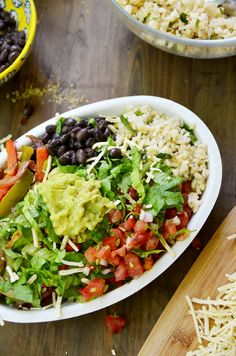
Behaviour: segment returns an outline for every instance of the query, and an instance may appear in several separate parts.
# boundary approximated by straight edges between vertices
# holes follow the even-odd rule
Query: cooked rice
[[[182,177],[186,180],[192,180],[192,192],[189,196],[189,206],[196,212],[200,204],[200,198],[206,187],[206,183],[208,175],[208,159],[207,146],[198,139],[193,145],[191,139],[189,132],[183,128],[184,121],[180,118],[155,111],[149,106],[145,106],[135,107],[133,106],[128,108],[128,111],[124,114],[133,130],[138,133],[134,136],[131,131],[125,127],[121,121],[120,116],[107,118],[112,124],[110,127],[116,135],[116,146],[120,148],[123,154],[129,156],[130,147],[136,146],[141,151],[145,151],[148,159],[151,164],[150,170],[147,174],[147,184],[152,178],[156,163],[161,159],[156,157],[158,153],[165,153],[171,155],[171,158],[166,158],[165,163],[172,168],[173,175]],[[189,124],[190,129],[195,128]]]
[[[236,17],[228,16],[224,13],[224,9],[223,5],[219,7],[212,3],[212,4],[205,3],[205,0],[152,0],[148,1],[144,0],[116,0],[121,7],[135,18],[145,24],[155,29],[170,33],[179,37],[208,40],[209,39],[223,39],[236,37]]]

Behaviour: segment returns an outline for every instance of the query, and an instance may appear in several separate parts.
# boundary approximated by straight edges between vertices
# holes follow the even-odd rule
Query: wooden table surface
[[[107,0],[51,0],[43,1],[37,0],[38,26],[33,50],[28,60],[18,75],[9,83],[0,89],[0,136],[4,136],[10,132],[16,137],[37,124],[51,117],[57,112],[66,111],[71,104],[67,101],[58,104],[49,96],[18,100],[14,104],[8,97],[14,91],[22,92],[30,86],[43,88],[49,83],[59,83],[62,90],[73,86],[77,98],[85,96],[89,102],[121,96],[143,94],[161,96],[174,100],[186,106],[202,118],[215,136],[221,150],[224,171],[222,189],[215,207],[199,235],[205,244],[235,203],[236,167],[236,84],[235,80],[236,70],[236,62],[235,57],[215,60],[195,60],[170,55],[154,48],[142,41],[127,30],[112,11]],[[174,265],[148,286],[139,292],[114,306],[89,315],[58,322],[28,325],[7,323],[0,331],[0,355],[9,356],[55,356],[96,356],[111,355],[111,349],[115,349],[117,356],[132,356],[137,354],[155,323],[181,281],[198,255],[190,246]],[[123,332],[114,336],[110,335],[104,327],[104,316],[114,311],[125,316],[128,324]],[[20,123],[23,106],[29,102],[34,104],[34,113],[25,126]]]

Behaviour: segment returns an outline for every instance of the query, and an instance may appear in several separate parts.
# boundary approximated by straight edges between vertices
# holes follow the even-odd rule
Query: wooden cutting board
[[[194,328],[191,316],[189,314],[189,309],[185,297],[186,294],[191,297],[206,298],[209,296],[215,298],[217,294],[216,288],[227,283],[226,273],[232,273],[236,271],[236,241],[227,239],[228,236],[236,232],[236,207],[234,207],[220,226],[214,235],[195,262],[182,282],[164,311],[158,320],[139,353],[138,356],[184,356],[187,351],[197,349],[197,342]]]

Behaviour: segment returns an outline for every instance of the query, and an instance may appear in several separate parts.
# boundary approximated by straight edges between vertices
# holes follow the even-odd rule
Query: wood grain
[[[35,0],[38,16],[38,25],[36,37],[31,55],[17,76],[9,83],[0,89],[0,137],[4,136],[10,132],[16,137],[37,124],[51,117],[57,112],[62,112],[68,110],[68,103],[57,104],[45,97],[40,98],[34,97],[30,99],[36,110],[26,125],[21,125],[20,120],[25,100],[13,103],[6,98],[7,93],[30,86],[43,87],[50,81],[59,82],[62,88],[68,88],[72,83],[79,96],[83,94],[92,102],[103,99],[128,95],[143,94],[162,96],[179,102],[198,114],[206,123],[214,135],[220,147],[224,164],[224,176],[220,197],[207,222],[199,234],[204,244],[208,241],[225,216],[235,204],[236,170],[236,127],[235,123],[236,103],[236,86],[235,82],[236,68],[235,58],[212,60],[192,60],[171,55],[158,50],[145,43],[127,30],[112,11],[108,0],[47,0],[43,1]],[[111,355],[111,348],[115,349],[118,356],[136,356],[155,323],[199,253],[189,247],[181,257],[161,276],[141,291],[112,307],[89,315],[66,321],[45,324],[27,325],[8,324],[0,331],[0,355],[13,356],[62,356],[66,355],[71,356],[100,356]],[[124,332],[112,337],[105,329],[103,319],[111,310],[126,316],[128,325]]]
[[[217,294],[217,287],[227,284],[226,273],[235,273],[236,241],[229,241],[226,237],[236,232],[236,208],[235,206],[221,225],[194,264],[182,282],[164,311],[155,325],[140,352],[137,356],[176,356],[185,355],[187,351],[197,349],[197,341],[195,331],[191,317],[189,314],[189,308],[185,299],[185,296],[201,298],[205,299],[209,296],[213,299]]]

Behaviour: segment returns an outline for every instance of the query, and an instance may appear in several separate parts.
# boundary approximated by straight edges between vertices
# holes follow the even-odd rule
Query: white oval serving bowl
[[[24,310],[18,310],[13,307],[1,304],[0,307],[0,316],[3,320],[13,322],[26,323],[45,322],[66,319],[90,313],[111,305],[124,299],[138,291],[151,282],[166,270],[182,254],[192,241],[203,225],[211,211],[215,203],[219,193],[222,177],[222,165],[220,153],[216,142],[210,131],[198,116],[183,106],[167,99],[151,96],[133,96],[106,100],[80,107],[62,114],[63,117],[78,117],[98,115],[110,115],[122,113],[128,105],[150,105],[156,110],[179,117],[187,123],[192,123],[196,125],[195,132],[197,137],[208,146],[209,164],[209,175],[206,188],[203,195],[201,205],[197,213],[193,215],[188,226],[192,232],[186,240],[176,242],[172,249],[176,253],[175,257],[167,253],[163,254],[160,258],[154,265],[152,269],[146,272],[138,278],[108,293],[101,297],[85,303],[65,303],[62,307],[61,317],[57,317],[55,308],[45,310],[33,309],[28,311]],[[32,143],[26,136],[28,134],[39,136],[43,134],[46,126],[55,123],[56,118],[52,118],[36,127],[15,141],[18,149],[23,145]],[[6,159],[6,152],[0,153],[0,167]]]

